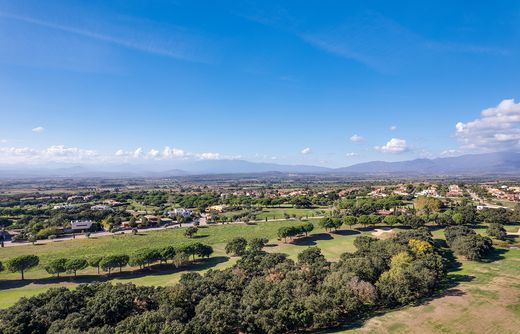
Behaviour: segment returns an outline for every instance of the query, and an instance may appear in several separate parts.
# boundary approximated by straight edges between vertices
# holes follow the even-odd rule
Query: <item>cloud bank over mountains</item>
[[[96,149],[73,147],[60,144],[41,149],[25,146],[0,146],[0,164],[14,164],[25,163],[29,164],[60,163],[83,163],[87,164],[100,163],[122,163],[139,162],[152,163],[158,161],[166,162],[176,160],[231,160],[244,159],[243,155],[230,155],[217,152],[189,152],[180,148],[165,146],[161,149],[152,148],[146,149],[140,147],[129,150],[120,149],[112,153],[101,152]],[[467,153],[477,153],[511,151],[518,151],[520,147],[520,103],[515,103],[515,99],[505,99],[496,106],[482,110],[476,119],[464,122],[460,121],[455,126],[455,137],[459,144],[457,148],[447,148],[436,155],[443,157],[455,156]],[[407,139],[394,137],[389,139],[385,144],[373,147],[374,151],[386,154],[396,154],[409,153],[421,157],[428,148],[415,149],[422,144],[418,142],[410,144]],[[355,134],[348,138],[362,149],[363,143],[367,139],[361,135]],[[30,130],[38,136],[47,135],[47,132],[41,125]],[[296,153],[304,157],[316,152],[310,147],[306,147]],[[349,157],[358,156],[361,152],[347,151],[343,155]],[[252,160],[257,160],[255,155],[249,154]],[[394,132],[397,128],[393,126],[389,129]],[[429,153],[427,156],[436,156]],[[2,141],[4,145],[8,141]]]

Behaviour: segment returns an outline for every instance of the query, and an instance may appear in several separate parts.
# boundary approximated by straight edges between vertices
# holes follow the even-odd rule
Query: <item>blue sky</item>
[[[342,166],[370,160],[402,160],[419,157],[434,157],[467,153],[518,149],[520,137],[520,60],[520,1],[287,1],[282,2],[262,1],[0,1],[0,163],[38,163],[55,161],[77,163],[136,161],[151,163],[196,159],[239,158],[254,161]]]

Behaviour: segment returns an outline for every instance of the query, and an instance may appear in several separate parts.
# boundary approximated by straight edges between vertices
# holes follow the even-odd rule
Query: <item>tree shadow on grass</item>
[[[209,236],[207,235],[194,235],[190,238],[193,239],[197,239],[206,238]]]
[[[292,244],[298,246],[312,246],[317,245],[317,241],[324,240],[330,240],[334,238],[329,234],[327,233],[316,233],[318,234],[313,234],[309,236],[300,238],[293,240]]]
[[[224,256],[218,256],[207,259],[197,259],[184,266],[177,268],[172,264],[157,264],[153,265],[148,268],[131,270],[126,269],[121,272],[116,268],[109,276],[107,273],[83,275],[79,272],[77,277],[66,274],[60,277],[49,277],[36,279],[14,280],[4,280],[0,281],[0,290],[4,290],[18,288],[33,284],[43,285],[52,284],[60,284],[73,283],[78,284],[82,283],[103,282],[109,281],[115,279],[134,279],[149,276],[157,276],[168,275],[180,272],[199,271],[209,269],[217,265],[228,261],[230,257]]]
[[[334,234],[341,235],[341,236],[345,236],[356,235],[361,234],[361,232],[357,230],[337,230],[339,231],[335,231]]]
[[[494,248],[485,255],[481,260],[481,262],[486,263],[492,263],[501,260],[505,258],[504,254],[505,254],[510,251],[508,249],[500,248]]]

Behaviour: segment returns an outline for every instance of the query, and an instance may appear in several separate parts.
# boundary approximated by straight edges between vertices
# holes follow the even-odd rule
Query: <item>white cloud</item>
[[[392,131],[396,131],[397,130],[397,126],[393,125],[389,127],[389,130]]]
[[[506,99],[501,102],[495,107],[483,110],[480,117],[472,121],[466,122],[458,122],[455,127],[456,129],[456,136],[459,140],[463,149],[486,151],[490,151],[516,149],[520,149],[520,103],[515,103],[514,99]]]
[[[187,155],[185,151],[181,149],[173,148],[168,147],[170,146],[166,146],[163,150],[163,154],[162,154],[164,158],[182,158],[186,156]]]
[[[310,147],[307,147],[301,150],[301,154],[306,155],[312,153],[312,151]]]
[[[381,152],[386,153],[401,153],[405,152],[409,149],[405,140],[404,139],[392,138],[384,145],[380,147],[376,145],[375,149]]]
[[[453,157],[461,154],[462,152],[460,150],[454,149],[449,149],[442,151],[440,155],[442,156],[440,157]]]
[[[350,152],[345,155],[348,157],[353,157],[358,155],[358,154],[354,152]]]
[[[148,152],[147,157],[154,158],[158,158],[160,154],[160,152],[159,151],[155,149],[152,149]]]
[[[63,145],[54,145],[45,149],[39,150],[27,147],[0,147],[0,162],[5,163],[57,162],[69,162],[73,163],[80,162],[88,162],[99,161],[101,158],[97,152],[93,150],[82,149],[75,147],[67,147]]]
[[[143,149],[140,147],[138,148],[132,153],[132,157],[135,158],[141,158],[143,155]]]
[[[30,131],[37,133],[43,133],[45,129],[43,128],[45,127],[39,126],[34,128]]]
[[[224,158],[218,153],[208,152],[206,153],[196,154],[196,155],[199,159],[206,160],[216,160]]]
[[[357,134],[355,134],[350,137],[350,139],[351,141],[356,142],[360,142],[364,140],[364,137],[361,136]]]

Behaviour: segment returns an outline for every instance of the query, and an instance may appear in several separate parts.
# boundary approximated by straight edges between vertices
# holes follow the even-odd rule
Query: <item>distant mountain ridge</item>
[[[272,172],[283,173],[356,176],[363,175],[412,176],[437,176],[441,175],[456,176],[505,175],[520,176],[520,153],[512,152],[496,152],[498,153],[472,154],[453,157],[429,159],[418,159],[395,162],[375,161],[356,164],[348,167],[338,168],[333,168],[305,165],[289,165],[270,163],[261,163],[242,160],[206,160],[186,162],[181,162],[174,166],[164,163],[159,166],[133,165],[127,164],[104,166],[78,166],[80,165],[42,167],[0,166],[0,178],[45,177],[91,177],[108,178],[131,177],[172,177],[211,174],[241,174],[268,173]]]
[[[348,167],[335,169],[335,173],[346,174],[389,174],[393,175],[398,174],[427,175],[471,175],[518,174],[520,177],[520,153],[512,152],[495,152],[497,153],[475,154],[471,154],[454,157],[427,159],[419,159],[396,162],[390,162],[376,161],[357,164]]]

